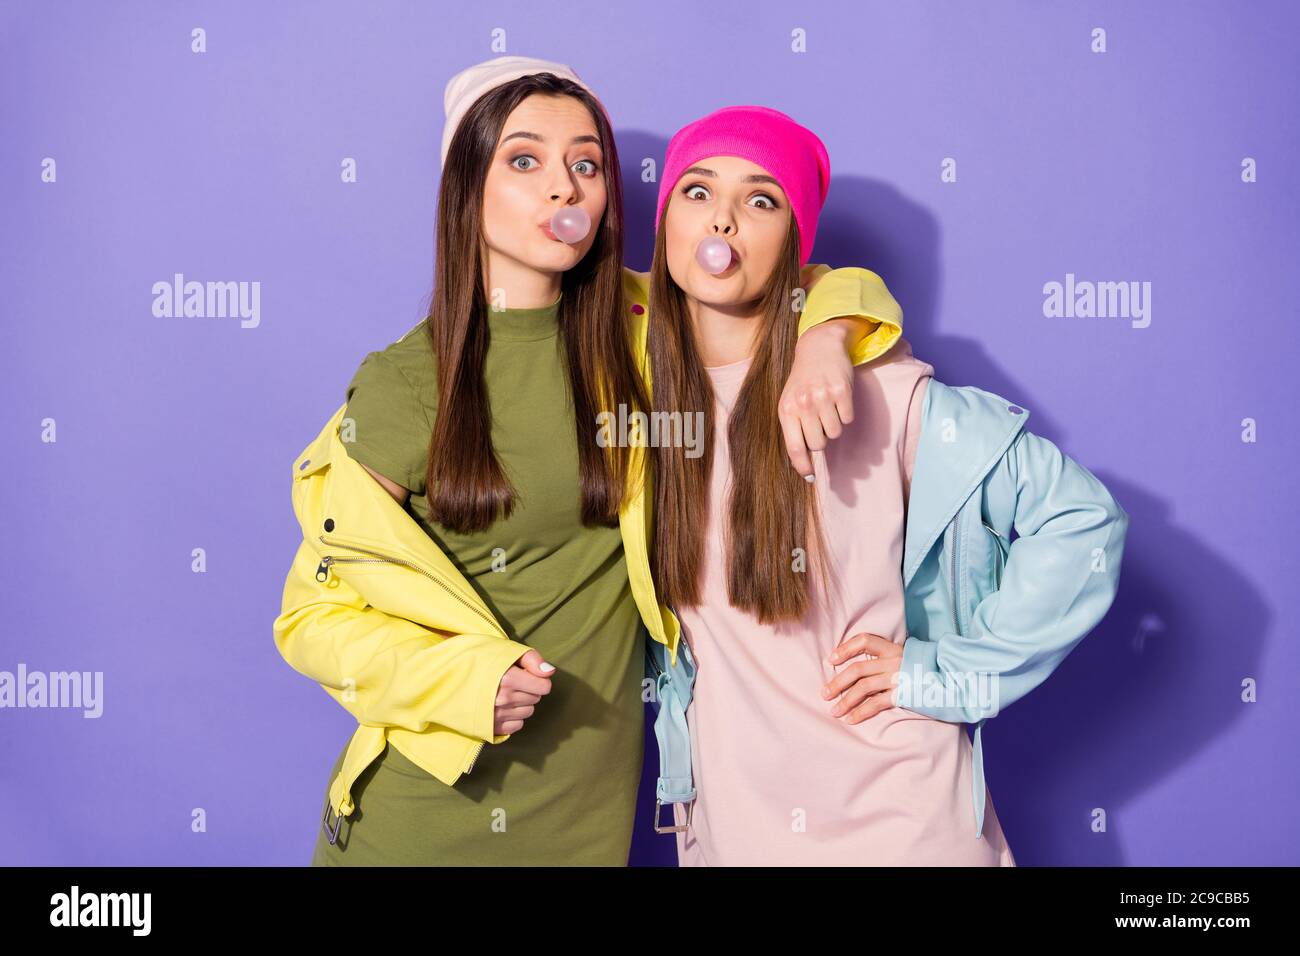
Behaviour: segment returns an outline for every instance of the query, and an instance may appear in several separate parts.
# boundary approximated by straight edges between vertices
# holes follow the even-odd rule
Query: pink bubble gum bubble
[[[696,254],[696,259],[699,265],[707,272],[715,275],[724,271],[730,266],[732,259],[732,249],[725,240],[715,236],[710,236],[702,240],[697,247]]]
[[[552,217],[550,221],[550,228],[557,238],[566,243],[573,244],[581,241],[588,235],[591,225],[590,217],[582,208],[574,206],[561,208]]]

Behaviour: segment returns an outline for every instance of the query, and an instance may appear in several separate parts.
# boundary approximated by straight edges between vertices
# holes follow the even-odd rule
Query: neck
[[[539,308],[552,305],[561,295],[561,274],[557,272],[543,272],[528,266],[513,258],[488,248],[485,267],[485,286],[489,304],[511,309]]]
[[[759,301],[731,305],[717,306],[688,297],[687,306],[701,359],[707,368],[734,363],[753,356],[759,327]]]

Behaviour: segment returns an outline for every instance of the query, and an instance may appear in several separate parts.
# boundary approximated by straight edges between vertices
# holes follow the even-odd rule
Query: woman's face
[[[756,302],[762,295],[783,250],[792,213],[784,191],[762,167],[739,157],[717,156],[700,161],[685,171],[676,184],[667,204],[664,225],[667,264],[672,279],[690,297],[719,308]],[[716,235],[732,246],[732,262],[725,271],[712,276],[696,260],[696,249],[701,240]]]
[[[522,101],[506,119],[484,186],[483,227],[485,242],[493,254],[538,272],[564,272],[576,265],[592,247],[607,201],[603,164],[604,158],[594,121],[585,106],[570,96],[534,94]],[[578,205],[589,215],[592,225],[586,237],[572,246],[550,235],[548,222],[555,211],[567,205]]]

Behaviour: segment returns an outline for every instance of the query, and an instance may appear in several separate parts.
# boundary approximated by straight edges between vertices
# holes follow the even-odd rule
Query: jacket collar
[[[974,386],[953,388],[931,378],[923,404],[922,427],[914,464],[906,526],[903,566],[904,587],[908,587],[919,566],[959,509],[990,473],[1018,435],[1029,416],[1028,410]]]

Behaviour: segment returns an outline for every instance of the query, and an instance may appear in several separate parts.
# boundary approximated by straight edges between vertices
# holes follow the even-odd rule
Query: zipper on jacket
[[[486,743],[480,741],[477,743],[469,764],[463,772],[467,774],[472,771]]]
[[[317,537],[322,543],[361,552],[372,557],[342,557],[334,555],[323,556],[316,573],[317,580],[323,583],[327,580],[330,566],[337,563],[364,563],[368,562],[391,563],[407,567],[429,578],[490,625],[496,630],[495,623],[461,595],[433,573],[407,560],[384,555],[360,547],[327,540],[323,534]],[[478,742],[468,765],[463,772],[468,774],[472,771],[486,742]]]
[[[325,535],[318,535],[319,540],[325,544],[361,552],[372,557],[341,557],[334,555],[325,555],[318,566],[316,577],[322,583],[327,580],[329,566],[336,563],[365,563],[372,562],[396,564],[407,567],[425,576],[436,583],[451,596],[476,614],[492,627],[494,634],[499,627],[478,608],[468,601],[458,592],[435,574],[407,560],[384,555],[371,550],[326,539]]]
[[[958,546],[959,538],[958,517],[954,516],[952,527],[952,542],[950,559],[952,590],[952,603],[955,633],[961,635],[958,606],[959,602],[958,579]]]

